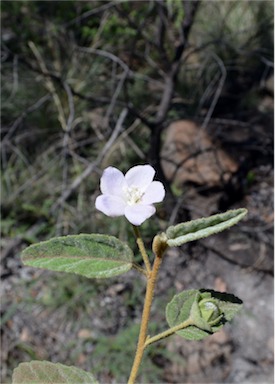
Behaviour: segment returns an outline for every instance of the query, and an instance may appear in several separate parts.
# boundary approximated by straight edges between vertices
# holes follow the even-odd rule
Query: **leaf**
[[[174,296],[172,300],[168,304],[166,308],[166,318],[168,323],[171,328],[179,325],[191,317],[196,322],[197,326],[192,325],[178,331],[176,333],[186,339],[191,340],[200,340],[221,329],[225,323],[233,319],[237,312],[239,312],[242,307],[242,301],[233,295],[226,293],[220,293],[215,291],[202,289],[200,290],[190,290],[184,291]],[[219,322],[213,325],[210,323],[209,331],[205,325],[206,321],[201,316],[200,320],[195,318],[198,316],[198,310],[200,301],[205,301],[205,299],[209,299],[211,301],[215,300],[221,314]],[[201,330],[199,326],[203,328]]]
[[[112,236],[96,234],[81,234],[54,238],[50,240],[38,243],[30,246],[23,251],[22,256],[22,260],[25,265],[34,267],[43,268],[54,271],[68,272],[77,274],[91,278],[106,278],[118,275],[126,272],[131,269],[132,265],[133,254],[129,246],[118,239]]]
[[[171,226],[167,229],[166,234],[168,239],[167,243],[170,247],[175,246],[179,246],[188,242],[204,238],[222,231],[234,225],[238,222],[247,214],[247,210],[245,208],[241,208],[236,210],[230,210],[224,213],[219,214],[210,216],[206,218],[202,218],[179,224],[175,226]]]
[[[224,292],[219,292],[212,290],[210,290],[200,289],[201,295],[203,297],[209,297],[216,299],[218,302],[218,306],[220,310],[224,315],[224,317],[226,321],[227,322],[231,321],[234,317],[242,308],[242,306],[243,302],[237,297],[232,294],[231,294]]]
[[[12,380],[12,384],[45,384],[49,383],[53,384],[59,384],[63,383],[70,384],[98,384],[93,375],[92,374],[72,366],[68,366],[58,363],[55,364],[47,361],[32,361],[28,363],[21,363],[13,372]]]

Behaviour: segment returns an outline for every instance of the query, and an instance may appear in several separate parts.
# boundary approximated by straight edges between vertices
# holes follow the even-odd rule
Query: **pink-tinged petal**
[[[154,168],[149,165],[139,165],[130,169],[125,175],[125,179],[129,187],[133,186],[145,191],[154,178],[155,172]]]
[[[155,207],[150,205],[144,205],[138,204],[131,206],[127,206],[125,210],[125,215],[129,222],[136,226],[140,225],[147,219],[153,215],[156,211]]]
[[[116,196],[102,195],[101,195],[96,198],[95,205],[96,208],[108,216],[113,217],[121,216],[124,215],[125,211],[126,204],[123,199],[120,198]]]
[[[142,198],[142,204],[151,204],[161,202],[164,198],[165,194],[165,190],[163,185],[161,182],[157,181],[153,181],[148,187],[145,192]]]
[[[101,178],[100,185],[101,192],[108,195],[123,196],[123,188],[126,184],[125,179],[123,173],[119,170],[113,167],[109,167],[105,169]]]

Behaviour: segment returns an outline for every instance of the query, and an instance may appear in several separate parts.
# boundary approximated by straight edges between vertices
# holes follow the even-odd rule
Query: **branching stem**
[[[132,268],[136,270],[146,276],[147,276],[147,273],[145,269],[138,264],[137,263],[133,263],[132,266]]]
[[[148,337],[147,336],[148,325],[150,314],[151,307],[153,299],[155,286],[159,269],[162,261],[162,254],[160,255],[156,255],[152,271],[147,274],[147,283],[146,292],[143,310],[140,328],[139,338],[138,341],[136,353],[128,382],[128,384],[134,384],[138,371],[139,367],[141,363],[145,347],[145,343]]]

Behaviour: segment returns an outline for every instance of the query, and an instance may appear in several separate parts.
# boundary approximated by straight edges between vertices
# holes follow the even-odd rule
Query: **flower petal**
[[[145,191],[148,186],[149,186],[153,179],[155,174],[155,172],[154,168],[149,165],[139,165],[130,169],[125,175],[125,179],[129,187],[133,186],[137,187],[143,191]]]
[[[114,167],[109,167],[105,169],[101,178],[100,184],[100,188],[102,193],[108,195],[113,195],[122,197],[123,195],[123,188],[126,184],[124,176],[122,172]]]
[[[137,226],[142,224],[143,222],[154,214],[156,210],[154,206],[150,205],[147,205],[138,204],[131,206],[127,206],[125,210],[125,215],[129,222]]]
[[[153,181],[148,187],[145,192],[142,198],[142,203],[145,204],[151,204],[161,202],[164,198],[165,194],[165,190],[163,185],[161,182],[157,181]]]
[[[113,217],[120,216],[124,215],[125,211],[126,204],[123,199],[117,196],[101,195],[96,198],[95,204],[96,208],[108,216]]]

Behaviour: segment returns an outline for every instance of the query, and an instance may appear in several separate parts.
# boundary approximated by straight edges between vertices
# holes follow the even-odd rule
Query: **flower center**
[[[128,206],[129,205],[134,205],[140,202],[142,197],[144,193],[137,187],[133,186],[131,187],[125,187],[125,189],[124,190]]]

